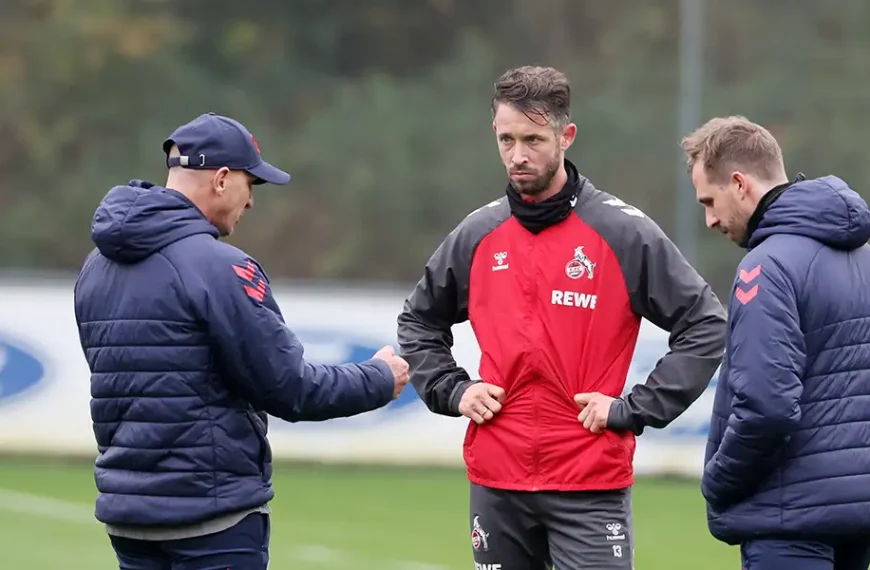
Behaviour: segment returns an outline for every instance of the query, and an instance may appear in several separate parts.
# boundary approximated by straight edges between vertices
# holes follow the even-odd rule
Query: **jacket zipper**
[[[539,423],[538,419],[539,401],[537,385],[533,383],[532,390],[533,399],[532,408],[532,415],[534,419],[533,425],[532,454],[532,491],[538,491],[539,477],[539,451],[540,447],[539,436]],[[536,376],[531,380],[534,382],[538,381]]]
[[[540,483],[539,466],[540,443],[539,438],[539,392],[540,384],[538,371],[540,367],[538,363],[539,357],[541,332],[542,326],[539,319],[534,318],[535,313],[534,306],[540,281],[541,272],[539,259],[535,251],[535,247],[531,246],[531,259],[539,260],[534,264],[534,272],[531,278],[530,290],[531,294],[528,300],[527,312],[532,316],[531,321],[535,326],[531,327],[533,341],[529,355],[533,363],[531,381],[533,426],[532,427],[532,491],[537,491]]]

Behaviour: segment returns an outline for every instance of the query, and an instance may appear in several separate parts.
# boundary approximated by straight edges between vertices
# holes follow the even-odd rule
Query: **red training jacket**
[[[632,485],[635,438],[646,426],[663,427],[681,414],[704,391],[724,354],[725,312],[710,288],[656,224],[641,211],[596,188],[566,160],[570,184],[576,189],[570,210],[550,226],[533,232],[524,226],[524,212],[505,197],[471,213],[451,232],[429,260],[422,278],[408,298],[399,319],[398,337],[402,355],[411,365],[412,385],[434,413],[457,417],[461,395],[475,380],[453,360],[451,326],[469,319],[481,350],[480,380],[506,389],[502,411],[482,426],[470,421],[463,447],[470,482],[489,487],[513,490],[598,490],[624,488]],[[621,398],[642,317],[670,332],[670,347],[644,385],[637,385],[627,397]],[[609,413],[608,428],[603,434],[593,434],[579,422],[575,393],[598,392],[617,398]]]

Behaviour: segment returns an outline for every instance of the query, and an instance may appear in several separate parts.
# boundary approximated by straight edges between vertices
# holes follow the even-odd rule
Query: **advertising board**
[[[92,455],[96,453],[89,414],[89,372],[79,345],[73,310],[72,282],[32,282],[0,283],[0,451]],[[269,436],[275,458],[326,461],[442,465],[462,465],[461,446],[467,423],[463,418],[448,418],[429,413],[410,385],[400,398],[381,410],[353,417],[320,422],[292,424],[271,418]],[[395,344],[396,319],[406,292],[316,287],[275,287],[274,293],[287,321],[306,348],[306,358],[313,362],[336,363],[363,361],[385,344]],[[716,379],[688,411],[665,430],[648,430],[638,441],[635,464],[638,474],[667,474],[699,476]],[[644,380],[667,349],[667,333],[644,321],[625,390]],[[454,356],[471,374],[477,374],[480,352],[468,323],[454,327]]]

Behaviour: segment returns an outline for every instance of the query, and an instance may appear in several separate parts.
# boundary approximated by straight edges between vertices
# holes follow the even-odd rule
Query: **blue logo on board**
[[[7,400],[23,394],[33,388],[45,378],[45,367],[36,356],[32,354],[22,346],[5,339],[0,339],[0,404]]]

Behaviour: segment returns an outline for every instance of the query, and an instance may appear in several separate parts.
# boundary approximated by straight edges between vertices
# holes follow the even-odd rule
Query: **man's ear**
[[[567,150],[573,143],[576,137],[577,131],[577,126],[573,123],[569,123],[562,131],[560,138],[560,144],[563,151]]]
[[[732,183],[736,186],[738,197],[741,199],[745,199],[748,195],[749,191],[749,187],[748,180],[746,175],[739,171],[733,171],[731,177]]]
[[[226,191],[228,183],[228,178],[230,171],[227,167],[223,167],[215,171],[213,178],[213,188],[216,193],[220,196]]]

